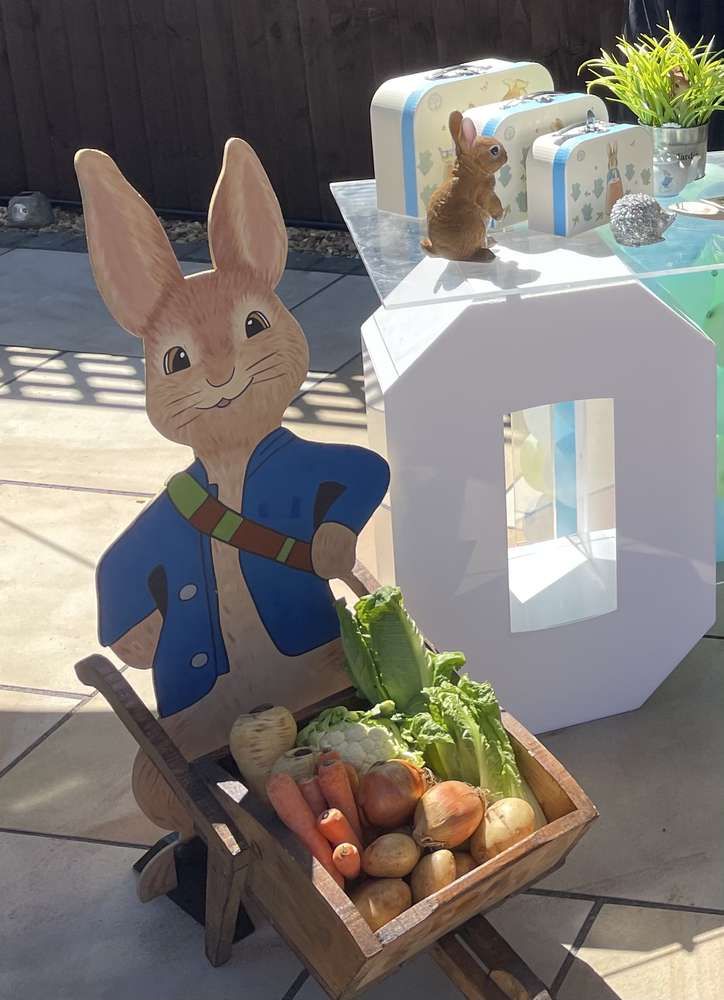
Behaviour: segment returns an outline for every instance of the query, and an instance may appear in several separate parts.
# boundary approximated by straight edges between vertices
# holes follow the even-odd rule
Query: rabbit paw
[[[337,523],[331,522],[320,525],[314,535],[312,541],[311,555],[314,572],[323,579],[329,579],[342,578],[353,569],[356,559],[356,551],[357,535],[347,527]]]

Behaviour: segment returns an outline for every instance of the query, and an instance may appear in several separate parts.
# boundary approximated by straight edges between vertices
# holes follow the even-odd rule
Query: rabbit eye
[[[496,157],[498,156],[500,151],[500,147],[498,145],[494,145],[490,147],[490,152],[491,156]]]
[[[164,356],[163,363],[163,369],[166,374],[173,374],[190,367],[190,361],[185,349],[179,346],[175,346],[168,350]]]
[[[245,331],[248,339],[263,331],[269,328],[270,324],[265,315],[257,310],[253,310],[247,317],[245,324]]]

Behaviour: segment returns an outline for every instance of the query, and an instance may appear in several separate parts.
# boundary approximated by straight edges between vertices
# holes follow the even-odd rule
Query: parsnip
[[[267,801],[265,785],[275,763],[279,757],[294,746],[297,734],[297,726],[292,714],[284,707],[264,706],[247,714],[240,715],[233,724],[229,737],[229,748],[247,787],[262,800]]]

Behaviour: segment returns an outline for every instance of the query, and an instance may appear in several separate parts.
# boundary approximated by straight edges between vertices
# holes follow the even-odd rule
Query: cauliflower
[[[394,702],[383,702],[369,711],[353,711],[341,706],[325,710],[298,733],[297,746],[309,746],[318,751],[331,749],[337,751],[342,759],[363,773],[376,762],[397,758],[404,758],[418,764],[423,763],[419,755],[412,753],[405,742],[395,721],[390,718],[395,712]]]

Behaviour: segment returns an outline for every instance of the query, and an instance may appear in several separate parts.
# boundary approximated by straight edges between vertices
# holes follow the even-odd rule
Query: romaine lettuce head
[[[356,602],[355,611],[362,638],[373,659],[377,669],[377,674],[387,694],[395,703],[399,711],[408,712],[423,688],[433,683],[433,660],[416,625],[405,609],[400,588],[385,586]]]

